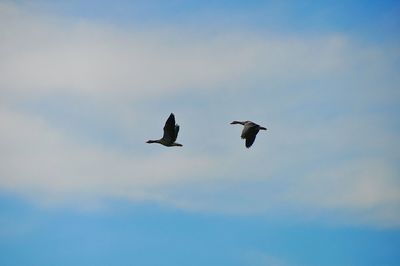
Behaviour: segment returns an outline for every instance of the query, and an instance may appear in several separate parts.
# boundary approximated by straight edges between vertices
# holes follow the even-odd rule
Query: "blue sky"
[[[197,1],[0,1],[0,160],[0,265],[399,265],[400,259],[397,250],[400,243],[400,159],[399,24],[400,4],[395,1]],[[181,127],[179,139],[184,148],[170,148],[145,144],[146,140],[160,137],[165,120],[172,111]],[[240,127],[228,124],[233,120],[252,120],[268,128],[268,132],[260,132],[253,147],[247,150],[240,138]]]

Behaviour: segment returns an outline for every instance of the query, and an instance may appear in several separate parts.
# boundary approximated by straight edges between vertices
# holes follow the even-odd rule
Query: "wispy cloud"
[[[399,127],[390,119],[398,114],[397,65],[400,53],[391,46],[362,45],[351,37],[336,33],[308,36],[270,34],[245,31],[201,31],[197,34],[187,28],[160,26],[145,30],[139,27],[120,29],[115,26],[88,21],[76,21],[33,12],[17,5],[1,3],[0,8],[0,33],[3,37],[0,43],[0,104],[0,157],[3,163],[0,169],[0,188],[47,203],[95,201],[111,197],[132,200],[149,200],[193,210],[238,213],[254,213],[302,216],[335,217],[335,221],[398,226],[400,221],[400,193],[398,159]],[[154,146],[145,146],[144,141],[161,133],[163,123],[171,109],[178,112],[184,149],[155,151]],[[260,135],[253,150],[245,150],[239,136],[239,128],[231,128],[227,123],[231,119],[253,119],[271,129]],[[125,149],[115,148],[113,137],[105,136],[102,143],[87,141],[101,133],[83,129],[96,123],[118,134]],[[69,103],[76,103],[82,114],[69,112]],[[67,123],[65,117],[81,122]]]
[[[189,178],[195,174],[201,174],[201,169],[207,169],[214,164],[206,157],[187,157],[183,155],[163,153],[151,157],[147,156],[142,157],[132,154],[122,154],[96,147],[89,147],[72,141],[64,134],[50,127],[40,118],[28,115],[23,115],[5,110],[1,110],[0,115],[2,122],[1,143],[2,150],[1,157],[4,164],[2,171],[1,187],[4,189],[49,202],[53,201],[60,202],[67,200],[77,201],[96,198],[119,197],[142,200],[162,200],[162,196],[155,192],[166,184],[170,185],[183,179]]]
[[[301,38],[259,35],[254,33],[222,31],[217,34],[208,34],[206,30],[197,34],[185,28],[173,28],[163,27],[144,30],[121,30],[109,25],[91,23],[90,21],[71,21],[43,15],[36,15],[12,5],[2,4],[1,31],[3,37],[2,46],[2,59],[1,67],[3,74],[0,83],[8,93],[36,96],[42,93],[68,92],[106,98],[111,95],[120,98],[124,97],[131,100],[141,96],[186,90],[190,88],[213,89],[231,86],[238,88],[238,83],[247,83],[252,79],[265,81],[269,80],[314,78],[340,70],[345,71],[347,61],[346,38],[340,35],[324,36],[309,40]]]

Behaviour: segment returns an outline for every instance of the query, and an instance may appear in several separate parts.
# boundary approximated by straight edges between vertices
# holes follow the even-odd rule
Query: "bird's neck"
[[[160,140],[148,140],[147,143],[160,143]]]
[[[230,124],[238,124],[245,125],[245,122],[239,121],[234,121]]]

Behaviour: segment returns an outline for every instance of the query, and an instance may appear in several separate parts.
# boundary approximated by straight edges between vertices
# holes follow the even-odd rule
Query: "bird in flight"
[[[244,127],[241,134],[241,138],[246,140],[245,143],[246,148],[250,148],[254,142],[257,134],[258,134],[259,130],[267,130],[267,128],[261,126],[251,121],[234,121],[229,124],[240,124],[244,126]]]
[[[177,138],[179,130],[179,126],[175,122],[175,117],[173,113],[171,113],[165,124],[164,128],[163,129],[164,133],[162,138],[158,140],[149,140],[145,143],[158,143],[168,147],[175,146],[182,146],[184,145],[175,142]]]

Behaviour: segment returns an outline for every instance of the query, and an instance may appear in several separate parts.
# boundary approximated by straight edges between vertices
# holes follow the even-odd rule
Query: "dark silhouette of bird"
[[[256,136],[260,130],[267,130],[267,128],[261,126],[251,121],[234,121],[229,124],[240,124],[244,126],[244,127],[241,134],[241,138],[246,140],[245,143],[246,148],[250,148],[254,142],[256,137]]]
[[[164,128],[163,129],[164,133],[162,138],[158,140],[149,140],[145,143],[158,143],[168,147],[175,146],[182,146],[184,145],[175,142],[177,138],[180,126],[175,123],[175,117],[173,113],[171,113],[165,124]]]

